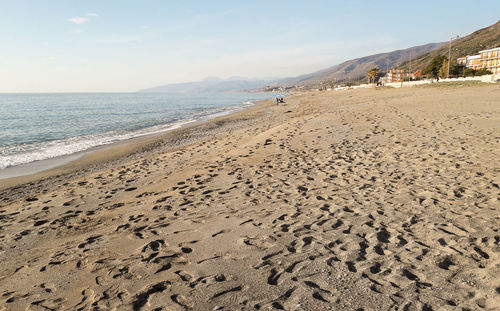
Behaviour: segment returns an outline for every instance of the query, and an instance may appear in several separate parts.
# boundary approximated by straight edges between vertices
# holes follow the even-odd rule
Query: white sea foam
[[[0,169],[11,167],[23,164],[72,154],[90,149],[94,147],[101,146],[137,137],[159,133],[176,129],[193,122],[208,120],[235,112],[254,105],[253,102],[247,101],[240,105],[216,109],[199,113],[189,118],[166,124],[150,127],[135,131],[127,132],[120,132],[114,131],[102,134],[81,136],[62,140],[57,140],[24,145],[19,145],[4,147],[0,147]]]

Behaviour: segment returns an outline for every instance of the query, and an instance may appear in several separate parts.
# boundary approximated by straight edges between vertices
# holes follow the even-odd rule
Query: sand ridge
[[[354,92],[311,93],[291,96],[285,105],[268,105],[248,113],[261,114],[254,122],[169,152],[153,152],[119,166],[89,174],[0,204],[0,309],[11,310],[430,310],[495,310],[500,304],[499,168],[500,138],[500,87],[492,86],[457,89],[362,90]]]

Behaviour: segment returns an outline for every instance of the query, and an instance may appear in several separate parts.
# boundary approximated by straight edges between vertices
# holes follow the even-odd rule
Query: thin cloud
[[[79,16],[70,18],[67,20],[69,21],[76,24],[83,24],[89,22],[91,17],[96,17],[100,16],[96,13],[87,13],[83,16]]]
[[[69,21],[76,24],[83,24],[89,21],[89,18],[85,17],[72,17],[74,18],[69,18],[68,21]]]

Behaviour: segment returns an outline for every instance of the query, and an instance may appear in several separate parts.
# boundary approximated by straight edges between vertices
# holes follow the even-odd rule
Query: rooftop
[[[478,53],[480,53],[493,51],[500,50],[500,47],[496,47],[496,48],[489,49],[487,50],[483,50]]]

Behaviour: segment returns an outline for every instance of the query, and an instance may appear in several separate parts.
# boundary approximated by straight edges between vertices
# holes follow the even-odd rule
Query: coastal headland
[[[460,86],[300,93],[288,96],[284,105],[266,100],[255,107],[217,119],[93,152],[67,165],[34,175],[0,181],[0,310],[392,310],[495,310],[500,304],[500,164],[500,87],[496,85]]]

